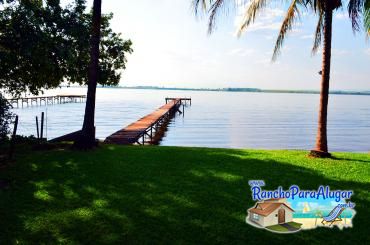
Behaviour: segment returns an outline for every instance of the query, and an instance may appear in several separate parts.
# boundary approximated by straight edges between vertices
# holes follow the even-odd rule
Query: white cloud
[[[258,60],[254,63],[259,64],[267,65],[271,64],[271,58],[265,58],[263,59]]]
[[[347,50],[341,49],[332,49],[332,54],[337,56],[341,56],[350,54],[351,52]]]
[[[341,13],[336,13],[335,16],[336,19],[341,19],[339,20],[343,19],[347,19],[349,17],[343,12],[339,12]]]
[[[251,32],[261,30],[279,30],[281,26],[281,22],[280,19],[284,16],[284,12],[282,9],[278,8],[267,8],[256,17],[256,21],[249,26],[247,30],[247,31]],[[238,4],[237,14],[235,18],[234,23],[237,28],[239,28],[243,20],[245,11],[249,6],[249,4]],[[241,1],[236,0],[237,4]]]
[[[275,39],[273,38],[277,38],[273,35],[265,35],[265,37],[264,35],[265,39],[270,40]]]
[[[250,55],[256,52],[255,51],[254,49],[247,49],[237,48],[235,49],[234,49],[228,52],[228,55],[238,56],[245,57]]]
[[[369,48],[365,50],[365,54],[369,55],[370,57],[370,48]]]
[[[259,16],[262,21],[265,20],[265,21],[277,19],[275,18],[279,17],[283,17],[284,15],[284,11],[282,9],[278,8],[266,8],[261,14],[260,16]]]
[[[291,30],[290,29],[290,33],[292,33],[294,35],[298,35],[302,33],[304,31],[300,28],[298,28],[297,26],[295,27]]]
[[[307,35],[303,35],[299,38],[304,39],[313,39],[314,37],[314,35],[313,34],[309,34]]]
[[[261,21],[257,22],[256,22],[249,27],[248,30],[249,31],[251,32],[261,30],[279,30],[281,27],[281,23],[279,22],[274,22],[268,23]]]

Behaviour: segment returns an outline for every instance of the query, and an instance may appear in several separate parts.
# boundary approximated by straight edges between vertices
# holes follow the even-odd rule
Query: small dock
[[[22,107],[26,106],[27,107],[35,105],[36,106],[58,104],[71,103],[84,102],[86,98],[86,95],[55,95],[53,96],[42,96],[28,97],[14,98],[8,99],[8,101],[12,106],[16,106],[16,108]]]
[[[106,143],[115,144],[128,145],[135,144],[144,145],[147,143],[151,144],[155,144],[160,141],[163,136],[166,129],[167,125],[171,118],[175,116],[176,112],[183,114],[184,112],[185,106],[189,102],[191,106],[191,98],[165,98],[166,104],[162,106],[152,113],[147,115],[135,122],[109,136],[105,140]],[[180,110],[181,105],[183,110],[181,112]]]
[[[166,105],[169,101],[180,100],[181,103],[187,105],[188,101],[191,106],[191,98],[173,98],[167,97],[166,99],[165,97]]]

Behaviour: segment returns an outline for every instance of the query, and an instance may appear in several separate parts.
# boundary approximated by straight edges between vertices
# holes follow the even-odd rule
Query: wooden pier
[[[125,128],[116,132],[105,139],[105,143],[128,145],[132,144],[136,144],[143,145],[147,143],[154,144],[160,140],[167,125],[171,118],[175,116],[176,112],[183,113],[186,104],[189,100],[191,105],[191,98],[165,98],[166,104],[162,106],[158,109],[152,113],[148,115],[129,125]],[[180,111],[181,104],[183,107],[183,111]]]
[[[173,98],[167,97],[166,99],[165,97],[166,104],[170,101],[176,100],[180,100],[181,103],[187,105],[188,100],[191,106],[191,98]]]
[[[15,105],[18,109],[20,104],[23,109],[24,105],[28,106],[26,107],[35,105],[40,107],[43,103],[44,105],[55,104],[71,103],[80,102],[84,102],[86,98],[86,95],[55,95],[53,96],[42,96],[28,97],[14,98],[8,99],[8,101],[12,106]]]

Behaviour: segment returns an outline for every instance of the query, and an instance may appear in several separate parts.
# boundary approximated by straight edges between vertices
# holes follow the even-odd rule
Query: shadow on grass
[[[333,158],[332,156],[332,159],[342,161],[353,161],[354,159],[343,157],[338,157],[334,156]],[[360,162],[370,164],[370,156],[369,154],[369,159],[367,160],[356,159],[357,162]]]
[[[2,230],[0,236],[0,244],[5,244],[18,242],[39,244],[41,240],[48,243],[115,244],[130,243],[138,244],[149,243],[182,243],[207,244],[222,243],[243,244],[303,242],[330,244],[341,242],[364,242],[368,239],[367,229],[370,225],[368,208],[370,204],[369,195],[370,184],[359,182],[354,178],[350,181],[337,179],[318,169],[295,165],[295,161],[312,161],[305,158],[305,153],[291,153],[289,163],[269,152],[215,149],[160,147],[123,147],[107,146],[93,152],[75,152],[63,151],[41,152],[21,157],[15,167],[0,175],[14,178],[12,190],[0,191],[0,226]],[[297,184],[303,189],[315,189],[320,185],[330,185],[332,189],[352,189],[355,193],[353,200],[357,205],[353,228],[343,230],[322,228],[289,235],[281,235],[254,228],[245,223],[246,210],[254,204],[248,184],[249,179],[264,179],[267,185],[265,189],[274,189],[279,186],[286,188],[293,184]],[[351,159],[347,159],[348,164],[352,164]]]

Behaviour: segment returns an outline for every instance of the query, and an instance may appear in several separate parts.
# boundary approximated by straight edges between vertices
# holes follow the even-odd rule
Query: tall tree
[[[7,0],[5,4],[0,0],[3,4],[0,14],[0,89],[8,94],[16,96],[26,93],[38,94],[45,89],[55,88],[61,85],[78,84],[83,85],[87,84],[90,59],[90,46],[86,44],[90,41],[92,30],[92,13],[86,11],[85,0],[76,0],[65,7],[61,7],[59,1],[46,1],[43,6],[38,0]],[[113,86],[118,84],[123,70],[127,61],[126,54],[132,52],[130,40],[124,40],[119,33],[115,33],[110,26],[110,22],[113,17],[112,13],[101,17],[100,61],[99,84]]]
[[[311,151],[311,155],[317,157],[331,157],[328,151],[327,134],[327,117],[329,93],[329,88],[331,60],[332,24],[333,12],[342,6],[342,0],[291,0],[284,19],[281,26],[275,46],[272,59],[275,60],[279,54],[286,36],[288,32],[292,29],[294,23],[300,15],[300,10],[306,10],[314,12],[318,16],[318,20],[312,53],[316,53],[322,41],[323,45],[322,58],[321,84],[320,101],[318,127],[316,139],[316,145],[315,149]],[[270,4],[277,1],[257,0],[244,0],[240,1],[230,0],[193,0],[193,4],[196,12],[200,9],[206,10],[209,15],[209,33],[213,32],[215,25],[217,16],[220,10],[229,4],[242,4],[245,8],[243,19],[238,31],[239,35],[249,27],[255,20],[260,13]],[[360,30],[361,16],[362,14],[367,32],[369,29],[369,0],[350,0],[347,7],[353,30],[355,32]]]
[[[96,90],[97,84],[99,77],[99,47],[101,35],[101,10],[102,0],[94,0],[93,6],[92,27],[92,32],[90,44],[91,46],[90,56],[91,58],[88,73],[88,87],[86,103],[84,119],[82,130],[79,136],[75,142],[76,147],[81,149],[90,149],[96,145],[95,132],[95,112]]]
[[[51,26],[49,20],[52,18],[44,18],[47,12],[49,17],[53,16],[54,23],[59,22],[61,9],[57,6],[52,6],[48,5],[48,9],[41,7],[39,3],[32,1],[13,1],[2,6],[3,8],[0,12],[0,73],[2,74],[0,78],[0,88],[6,92],[18,95],[22,92],[30,91],[36,95],[41,88],[48,88],[57,87],[63,79],[63,73],[65,72],[64,65],[67,59],[66,52],[66,40],[58,29],[57,25]],[[52,9],[54,13],[48,12]]]

